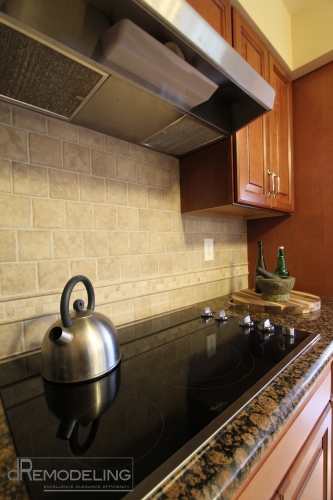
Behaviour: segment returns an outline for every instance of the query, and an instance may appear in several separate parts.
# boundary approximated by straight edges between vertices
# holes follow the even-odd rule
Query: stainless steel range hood
[[[0,98],[118,138],[175,156],[179,156],[229,135],[272,108],[274,101],[274,91],[216,31],[184,0],[4,0],[0,1]],[[119,59],[109,59],[101,40],[109,30],[124,19],[128,19],[147,34],[154,50],[147,46],[147,58],[157,50],[168,51],[164,44],[171,44],[184,60],[172,53],[175,68],[174,75],[184,87],[181,75],[187,73],[188,67],[212,87],[212,91],[201,99],[193,101],[169,87],[166,82],[152,80],[148,71],[137,72]],[[127,63],[131,56],[122,59]],[[153,58],[150,63],[155,66]]]

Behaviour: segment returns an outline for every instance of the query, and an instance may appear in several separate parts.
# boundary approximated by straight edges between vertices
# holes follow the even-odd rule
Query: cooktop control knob
[[[215,320],[219,322],[226,322],[228,319],[224,310],[221,310],[217,312],[214,317],[215,317]]]
[[[286,336],[287,337],[294,337],[295,335],[294,328],[290,326],[283,326],[282,329],[282,335]]]
[[[248,327],[246,328],[253,326],[254,323],[253,322],[250,317],[250,315],[246,315],[248,316],[245,316],[240,320],[239,325],[242,327]]]
[[[202,310],[201,317],[205,318],[209,318],[213,317],[213,314],[210,308],[211,307],[206,307]]]
[[[271,324],[269,319],[267,318],[262,320],[261,320],[258,325],[258,329],[259,331],[268,332],[273,332],[274,330],[274,326],[272,325]]]

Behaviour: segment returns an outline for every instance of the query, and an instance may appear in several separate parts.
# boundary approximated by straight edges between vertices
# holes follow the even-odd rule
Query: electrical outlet
[[[214,248],[213,239],[211,238],[205,238],[204,241],[204,257],[205,261],[210,261],[214,260]]]

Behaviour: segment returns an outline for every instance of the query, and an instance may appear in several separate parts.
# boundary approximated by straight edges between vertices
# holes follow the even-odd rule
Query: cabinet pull
[[[275,174],[274,174],[277,178],[278,183],[277,184],[277,190],[275,194],[274,195],[274,199],[276,198],[279,193],[280,195],[280,177]]]
[[[269,175],[273,176],[271,178],[272,180],[271,185],[271,189],[268,193],[268,197],[270,197],[273,192],[274,194],[275,188],[275,179],[273,178],[277,177],[277,173],[276,175],[273,171],[268,170],[268,175]]]

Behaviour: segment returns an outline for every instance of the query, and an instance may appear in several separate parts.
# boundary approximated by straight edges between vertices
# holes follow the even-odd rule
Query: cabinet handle
[[[280,195],[280,177],[275,174],[275,175],[277,178],[278,183],[277,188],[277,190],[275,194],[274,195],[274,199],[276,198],[279,193]]]
[[[268,170],[268,175],[271,175],[272,177],[271,189],[268,193],[268,197],[270,197],[273,192],[274,194],[275,188],[275,179],[273,178],[277,177],[277,173],[276,175],[273,171]]]

